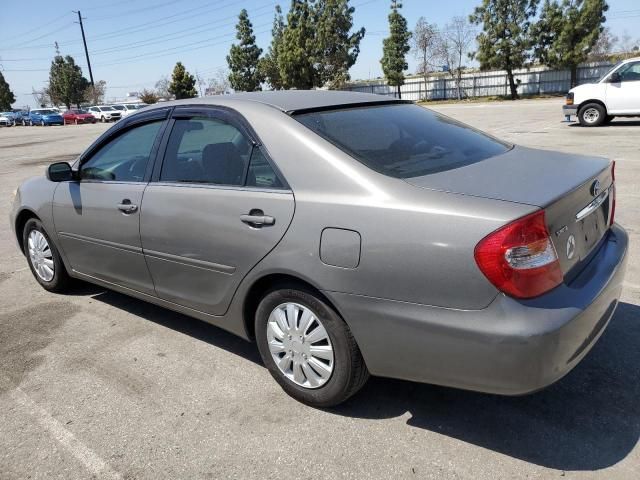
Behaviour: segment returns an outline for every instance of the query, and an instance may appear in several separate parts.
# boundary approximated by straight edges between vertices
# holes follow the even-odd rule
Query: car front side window
[[[164,120],[159,120],[134,127],[112,139],[102,146],[85,162],[80,166],[80,180],[120,181],[127,182],[139,182],[143,181],[156,137]]]
[[[630,62],[620,68],[618,72],[620,76],[622,82],[639,81],[640,79],[640,62]]]

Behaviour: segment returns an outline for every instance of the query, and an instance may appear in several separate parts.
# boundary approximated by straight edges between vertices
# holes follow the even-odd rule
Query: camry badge
[[[576,244],[574,235],[573,234],[568,237],[566,247],[566,254],[568,259],[571,260],[574,256],[575,254]]]
[[[600,184],[599,180],[595,180],[591,186],[591,192],[592,196],[596,197],[597,196],[600,194]]]

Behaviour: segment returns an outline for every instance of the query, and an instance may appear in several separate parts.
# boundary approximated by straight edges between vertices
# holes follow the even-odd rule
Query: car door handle
[[[126,199],[116,206],[121,211],[126,214],[134,213],[138,209],[138,205],[132,204],[130,200]]]
[[[273,225],[275,224],[275,219],[274,217],[262,214],[254,214],[250,213],[250,214],[241,215],[240,219],[242,222],[255,227]]]

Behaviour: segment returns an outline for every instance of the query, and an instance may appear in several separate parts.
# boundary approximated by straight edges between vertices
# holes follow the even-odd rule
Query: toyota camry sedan
[[[287,393],[318,408],[336,405],[357,392],[371,374],[507,395],[531,393],[560,379],[584,357],[603,332],[614,313],[621,292],[627,254],[627,233],[615,223],[615,164],[606,159],[525,148],[503,142],[452,119],[406,101],[349,92],[293,91],[243,94],[176,101],[148,107],[121,120],[100,137],[72,164],[52,163],[44,176],[27,180],[16,192],[11,217],[16,239],[37,282],[48,291],[64,293],[77,278],[198,318],[255,342],[267,369]]]

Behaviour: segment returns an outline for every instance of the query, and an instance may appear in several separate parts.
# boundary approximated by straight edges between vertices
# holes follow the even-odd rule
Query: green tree
[[[408,64],[406,60],[406,55],[410,50],[409,42],[411,35],[407,27],[407,20],[400,14],[399,10],[403,5],[396,0],[391,0],[391,12],[388,17],[389,23],[390,36],[383,40],[383,56],[381,60],[381,64],[384,75],[389,85],[397,87],[398,98],[402,98],[400,88],[404,83],[405,78],[404,71],[408,68]]]
[[[538,0],[483,0],[482,5],[476,8],[470,19],[473,24],[483,24],[483,30],[477,37],[478,49],[473,56],[478,59],[482,70],[495,69],[506,70],[512,99],[518,99],[517,87],[513,73],[514,69],[522,68],[529,59],[531,19],[535,14]]]
[[[0,111],[7,111],[11,109],[11,104],[16,101],[15,97],[4,77],[0,71]]]
[[[253,27],[249,19],[246,9],[242,9],[239,16],[239,20],[236,26],[236,37],[239,41],[239,45],[233,44],[230,49],[230,53],[226,58],[230,70],[229,77],[230,84],[234,90],[251,92],[261,90],[260,85],[264,79],[261,69],[259,67],[259,62],[262,51],[256,44],[256,39],[253,33]]]
[[[56,55],[51,63],[48,92],[52,103],[55,105],[65,104],[67,108],[71,108],[74,103],[78,108],[85,99],[85,93],[89,83],[87,79],[83,77],[81,69],[75,62],[72,56],[66,56]]]
[[[316,12],[309,0],[292,0],[287,17],[287,22],[282,35],[282,42],[278,57],[278,67],[282,83],[285,88],[310,89],[321,84],[316,67],[317,48],[315,31],[317,22],[316,17]]]
[[[315,30],[316,39],[318,76],[321,85],[327,85],[331,88],[338,88],[350,79],[348,71],[355,63],[359,54],[360,43],[365,34],[365,29],[361,28],[352,34],[354,7],[349,6],[349,0],[318,0],[316,4],[316,12],[317,26]]]
[[[603,14],[609,9],[606,0],[553,0],[546,0],[537,23],[532,26],[532,38],[536,39],[534,50],[535,59],[552,68],[569,68],[571,73],[570,78],[571,87],[576,86],[578,65],[588,60],[590,54],[604,29],[603,24],[607,18]]]
[[[260,60],[260,69],[263,76],[272,89],[280,89],[284,87],[279,69],[279,53],[282,47],[283,32],[285,27],[284,19],[280,5],[276,5],[276,10],[272,30],[272,39],[267,54]]]
[[[185,68],[181,62],[177,62],[174,68],[169,86],[169,92],[174,95],[176,99],[182,99],[193,98],[197,96],[197,91],[195,87],[196,81],[193,75],[187,72]]]

